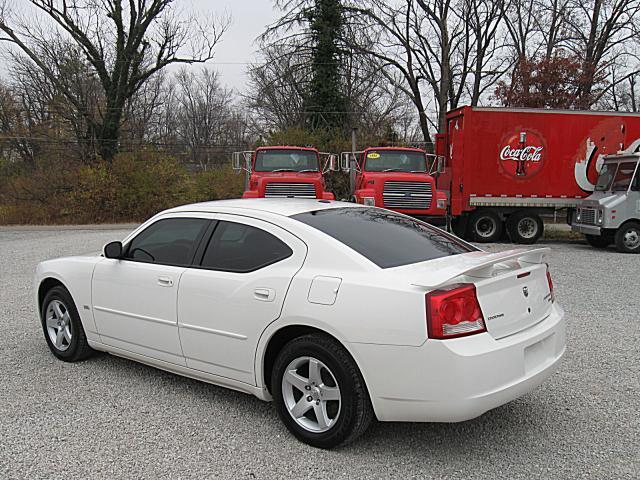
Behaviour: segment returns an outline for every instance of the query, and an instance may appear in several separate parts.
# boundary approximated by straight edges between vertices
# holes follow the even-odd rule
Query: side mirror
[[[440,174],[444,172],[445,168],[446,161],[445,157],[441,156],[439,156],[437,160],[437,173]]]
[[[337,155],[333,154],[329,156],[329,171],[338,171],[339,169],[339,164]]]
[[[232,158],[232,168],[235,172],[239,173],[240,172],[242,168],[241,161],[242,157],[239,152],[234,152]]]
[[[349,172],[350,168],[350,158],[351,156],[349,152],[344,152],[341,154],[340,161],[340,166],[341,170],[345,172]]]
[[[122,258],[123,252],[123,247],[122,242],[118,241],[114,241],[107,244],[103,247],[103,253],[106,258],[114,259],[118,259]]]

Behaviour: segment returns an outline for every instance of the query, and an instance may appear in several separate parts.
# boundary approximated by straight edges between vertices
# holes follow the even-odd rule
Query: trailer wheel
[[[498,241],[502,234],[504,227],[503,222],[499,215],[493,211],[488,209],[483,209],[481,210],[477,210],[470,215],[468,226],[468,232],[472,240],[481,243],[489,243]]]
[[[624,253],[640,253],[640,223],[632,221],[621,226],[617,231],[615,235],[615,243],[618,251]]]
[[[591,235],[585,234],[586,242],[591,246],[595,248],[604,248],[608,247],[612,242],[613,244],[613,239],[611,235],[606,234],[598,235]]]
[[[522,210],[521,211],[517,211],[510,215],[507,220],[507,229],[510,237],[513,242],[521,244],[533,244],[537,242],[544,232],[544,225],[539,215]]]

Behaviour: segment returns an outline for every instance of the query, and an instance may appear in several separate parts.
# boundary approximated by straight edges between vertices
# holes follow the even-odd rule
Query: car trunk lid
[[[499,339],[511,335],[536,324],[548,316],[551,310],[552,300],[544,257],[549,251],[548,247],[530,250],[518,249],[496,253],[472,252],[395,268],[414,285],[433,290],[457,283],[473,283],[476,288],[477,297],[484,317],[487,330],[494,338]]]

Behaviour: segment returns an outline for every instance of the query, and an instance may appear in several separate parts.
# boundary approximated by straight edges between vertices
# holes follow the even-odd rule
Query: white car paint
[[[564,313],[558,305],[550,302],[542,250],[519,250],[496,254],[472,252],[384,270],[328,235],[289,216],[313,210],[359,207],[349,203],[296,199],[249,199],[211,202],[180,207],[163,212],[148,220],[123,240],[125,245],[152,222],[169,217],[189,217],[227,219],[260,227],[284,241],[295,253],[287,259],[251,273],[234,273],[132,262],[95,256],[69,257],[42,262],[37,267],[36,286],[51,277],[65,284],[75,301],[90,347],[204,381],[250,393],[266,401],[271,399],[264,377],[264,356],[270,340],[280,329],[294,325],[311,326],[332,335],[350,352],[364,377],[377,419],[392,421],[459,421],[470,419],[518,397],[536,387],[554,371],[565,350]],[[428,338],[425,317],[425,294],[435,288],[462,281],[476,285],[488,332],[443,341]],[[528,273],[531,316],[522,314],[522,284],[513,280],[514,273]]]

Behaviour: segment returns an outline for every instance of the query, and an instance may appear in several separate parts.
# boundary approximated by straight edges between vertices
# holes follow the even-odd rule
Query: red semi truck
[[[245,171],[245,186],[243,198],[286,198],[290,197],[311,198],[334,200],[333,193],[325,191],[324,169],[334,169],[337,156],[328,154],[321,154],[316,148],[291,146],[266,146],[258,148],[254,151],[237,152],[233,153],[233,168],[238,172]],[[324,163],[322,157],[327,158]]]
[[[481,242],[497,241],[506,231],[513,242],[534,243],[543,234],[543,223],[540,215],[567,208],[570,213],[578,204],[580,200],[593,192],[604,156],[624,149],[640,136],[640,115],[631,113],[553,110],[462,107],[448,113],[446,133],[436,136],[436,154],[444,158],[444,166],[436,177],[438,191],[445,194],[454,232],[460,236]]]
[[[437,162],[429,161],[429,157],[436,158],[422,149],[397,147],[370,147],[360,152],[345,152],[341,154],[341,169],[350,173],[350,200],[359,204],[380,206],[406,214],[427,219],[431,221],[444,221],[446,213],[446,193],[436,191],[436,183],[429,169]]]

